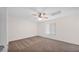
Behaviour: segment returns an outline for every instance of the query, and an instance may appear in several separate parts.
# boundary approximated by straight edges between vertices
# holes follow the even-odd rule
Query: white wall
[[[69,16],[60,18],[56,20],[56,39],[59,40],[72,43],[77,44],[79,45],[79,15],[74,16],[76,15],[72,16]]]
[[[4,47],[3,51],[7,51],[7,29],[6,26],[7,28],[7,24],[6,21],[7,23],[6,16],[6,8],[0,8],[0,45],[4,45],[5,49]]]
[[[44,22],[41,22],[37,25],[39,26],[38,30],[38,34],[41,36],[44,36],[45,37],[54,39],[67,42],[75,44],[78,44],[79,46],[79,8],[60,8],[62,13],[60,14],[58,15],[60,16],[54,17],[56,16],[51,16],[52,19],[48,21]],[[53,23],[51,24],[56,23],[56,35],[50,33],[49,35],[45,33],[45,30],[46,24],[50,24]]]
[[[55,21],[51,21],[53,22],[42,22],[38,23],[38,35],[41,36],[49,38],[56,39],[56,35],[52,33],[54,33],[53,31],[51,34],[50,25],[55,23]],[[48,26],[49,24],[49,28]],[[47,29],[48,28],[50,29]]]
[[[8,33],[9,37],[8,35],[9,42],[10,41],[16,40],[29,37],[34,36],[38,35],[37,34],[37,26],[36,22],[34,22],[30,20],[27,18],[27,19],[20,17],[13,17],[9,16],[8,19]]]
[[[46,22],[40,23],[39,24],[39,30],[38,28],[39,35],[45,37],[57,40],[61,41],[70,42],[68,43],[78,44],[79,46],[79,15],[74,15],[72,16],[68,16],[62,17],[55,19],[56,21],[55,22],[53,21],[47,23],[49,24],[57,22],[56,23],[56,35],[49,33],[51,34],[47,34],[45,33],[45,29],[46,25],[45,27]]]

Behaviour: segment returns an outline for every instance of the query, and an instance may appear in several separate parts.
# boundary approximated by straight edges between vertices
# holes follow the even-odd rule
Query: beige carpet
[[[9,47],[8,51],[11,52],[75,52],[79,51],[79,45],[72,44],[60,41],[54,40],[55,39],[50,39],[38,36],[34,36],[36,37],[32,37],[19,40],[9,42]]]

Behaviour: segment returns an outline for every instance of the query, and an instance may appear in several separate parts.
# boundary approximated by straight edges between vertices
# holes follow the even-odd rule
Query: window
[[[51,23],[50,26],[50,34],[56,35],[56,23]]]
[[[45,29],[46,31],[44,32],[48,35],[49,34],[56,35],[56,23],[47,23],[45,27],[46,27]]]

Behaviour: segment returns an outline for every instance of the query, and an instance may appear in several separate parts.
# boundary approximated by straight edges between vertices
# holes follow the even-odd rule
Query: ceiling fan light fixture
[[[41,19],[43,18],[38,18],[39,21],[43,20]]]

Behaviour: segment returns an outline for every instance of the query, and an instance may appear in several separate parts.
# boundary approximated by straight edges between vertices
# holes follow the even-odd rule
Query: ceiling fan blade
[[[43,17],[46,19],[48,19],[48,17]]]
[[[53,13],[50,15],[54,16],[61,13],[61,11],[58,11]]]
[[[32,14],[33,16],[37,16],[37,14]]]

